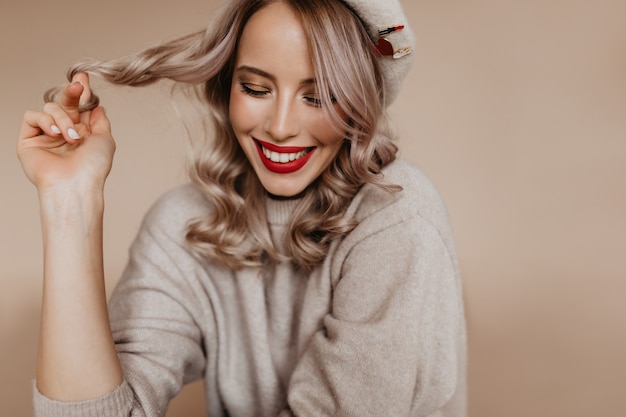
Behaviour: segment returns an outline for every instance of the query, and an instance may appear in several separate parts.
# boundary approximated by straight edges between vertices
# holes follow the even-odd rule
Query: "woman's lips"
[[[316,147],[305,147],[279,146],[255,139],[260,158],[267,169],[273,172],[281,174],[285,174],[294,172],[302,168],[308,161],[316,149]]]

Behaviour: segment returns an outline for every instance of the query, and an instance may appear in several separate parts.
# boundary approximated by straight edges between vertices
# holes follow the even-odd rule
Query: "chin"
[[[276,181],[266,182],[261,181],[263,186],[266,191],[270,196],[285,199],[298,198],[304,191],[308,187],[303,187],[299,185],[293,184],[280,184],[280,182],[277,183]]]

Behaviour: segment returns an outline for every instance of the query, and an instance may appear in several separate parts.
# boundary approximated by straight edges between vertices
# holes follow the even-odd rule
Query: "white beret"
[[[415,47],[415,38],[410,28],[401,4],[400,0],[343,0],[344,3],[358,15],[375,44],[382,38],[386,39],[392,46],[392,56],[381,55],[379,60],[383,75],[386,93],[385,105],[391,104],[395,99],[400,91],[402,83],[410,68]]]

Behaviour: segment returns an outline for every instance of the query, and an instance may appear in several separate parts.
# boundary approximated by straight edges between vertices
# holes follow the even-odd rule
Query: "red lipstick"
[[[273,172],[281,174],[286,174],[298,171],[300,169],[306,164],[315,151],[316,147],[306,147],[280,146],[254,139],[255,141],[260,158],[266,168]],[[286,162],[279,162],[273,161],[264,153],[264,149],[268,152],[276,153],[280,155],[304,153],[305,154],[296,159]]]

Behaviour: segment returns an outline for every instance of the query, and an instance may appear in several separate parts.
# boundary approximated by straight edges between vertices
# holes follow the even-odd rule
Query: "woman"
[[[44,293],[35,401],[36,415],[163,416],[170,399],[188,382],[204,377],[209,416],[321,416],[330,415],[465,416],[465,335],[461,289],[452,240],[443,205],[429,181],[416,169],[396,158],[396,148],[384,131],[384,109],[394,98],[409,65],[412,39],[399,2],[386,0],[238,1],[232,3],[217,26],[113,62],[76,65],[70,72],[71,83],[50,97],[42,111],[25,112],[18,147],[19,158],[40,196],[44,246]],[[215,129],[215,140],[196,160],[189,185],[170,191],[151,208],[131,249],[130,261],[106,309],[102,262],[103,189],[115,148],[106,114],[90,91],[88,73],[125,85],[144,85],[162,78],[203,86]]]

